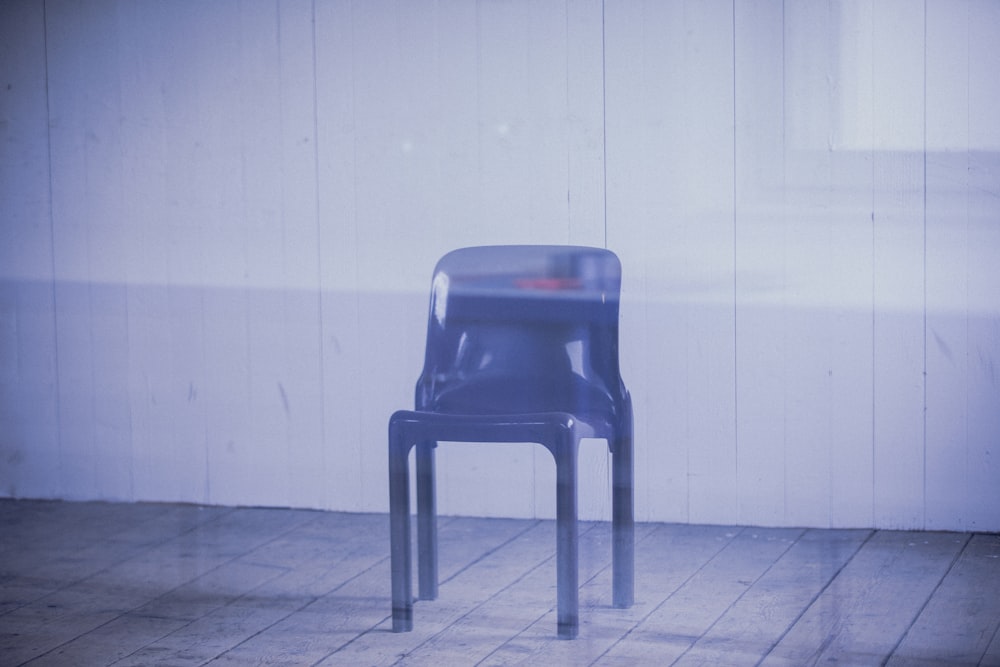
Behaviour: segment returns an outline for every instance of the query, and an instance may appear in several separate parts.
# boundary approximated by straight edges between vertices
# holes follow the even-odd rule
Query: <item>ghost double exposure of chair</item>
[[[632,401],[620,377],[618,351],[619,301],[621,270],[618,258],[609,250],[570,246],[489,246],[458,249],[440,259],[433,275],[424,367],[416,387],[415,409],[395,412],[389,421],[389,468],[393,631],[410,631],[413,623],[408,452],[416,446],[418,568],[419,600],[436,599],[438,590],[435,479],[435,448],[438,442],[485,443],[529,442],[544,445],[556,459],[557,621],[559,637],[574,638],[579,629],[577,494],[578,445],[581,438],[606,439],[612,455],[612,554],[614,607],[632,606],[634,567]]]

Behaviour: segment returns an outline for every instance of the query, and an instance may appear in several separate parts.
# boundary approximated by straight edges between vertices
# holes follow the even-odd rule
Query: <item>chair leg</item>
[[[435,477],[435,441],[425,441],[417,444],[416,450],[417,526],[418,558],[418,580],[419,600],[436,600],[438,593],[438,564]]]
[[[612,453],[612,497],[613,579],[613,605],[618,608],[630,608],[634,601],[634,511],[632,438],[630,434],[618,439]]]
[[[389,434],[390,547],[391,554],[392,632],[407,632],[413,629],[413,613],[409,493],[409,474],[408,455],[410,447],[403,441],[398,427],[390,421]]]
[[[573,437],[565,437],[556,449],[557,488],[557,618],[559,639],[572,639],[577,637],[579,628],[578,545],[577,506],[577,475],[578,441]]]

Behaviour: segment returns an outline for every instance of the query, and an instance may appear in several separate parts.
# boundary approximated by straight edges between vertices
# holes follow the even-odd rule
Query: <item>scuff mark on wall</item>
[[[279,392],[282,402],[283,408],[287,417],[291,418],[290,409],[290,405],[288,397],[284,387],[282,383],[278,381],[278,388]]]

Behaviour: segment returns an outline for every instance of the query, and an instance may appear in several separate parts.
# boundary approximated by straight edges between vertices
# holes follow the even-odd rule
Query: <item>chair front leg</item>
[[[407,632],[413,629],[413,613],[410,526],[408,453],[410,448],[404,441],[399,429],[390,421],[389,450],[390,532],[391,564],[392,626],[393,632]]]
[[[570,639],[577,637],[579,629],[578,545],[577,504],[577,475],[578,441],[573,436],[567,436],[556,448],[557,486],[557,625],[559,638]]]

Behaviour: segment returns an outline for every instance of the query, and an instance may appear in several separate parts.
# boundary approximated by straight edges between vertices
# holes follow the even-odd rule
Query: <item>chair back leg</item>
[[[613,604],[618,608],[627,608],[632,606],[634,601],[634,504],[633,481],[634,473],[631,435],[627,434],[617,440],[612,453],[612,526]]]
[[[416,462],[418,569],[418,597],[422,600],[435,600],[438,594],[438,561],[435,478],[435,451],[436,443],[432,441],[422,441],[416,445]]]

